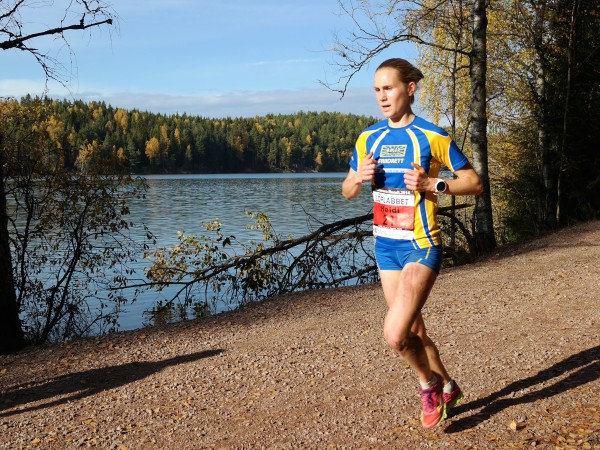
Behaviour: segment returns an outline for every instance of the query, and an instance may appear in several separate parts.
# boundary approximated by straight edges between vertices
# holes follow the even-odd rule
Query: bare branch
[[[3,42],[0,42],[0,49],[5,50],[15,48],[33,52],[37,50],[24,46],[24,42],[43,36],[61,34],[69,30],[83,30],[105,24],[113,25],[113,19],[109,18],[101,21],[84,24],[82,18],[81,22],[78,24],[55,28],[36,33],[31,34],[27,36],[17,38],[13,38]]]
[[[427,16],[435,16],[445,0],[441,0],[429,8],[417,1],[403,1],[395,0],[382,5],[371,7],[368,2],[360,2],[358,6],[351,0],[346,2],[339,0],[340,10],[351,19],[355,29],[344,38],[336,36],[332,51],[340,59],[332,64],[338,67],[342,74],[335,83],[319,80],[320,84],[344,96],[353,78],[366,67],[378,55],[396,43],[407,42],[430,47],[445,51],[454,52],[469,57],[469,51],[441,45],[418,33],[418,24]],[[389,32],[387,24],[390,19],[394,26],[393,31]],[[383,8],[377,12],[376,7]]]
[[[0,50],[17,49],[28,53],[33,56],[46,75],[46,86],[49,80],[54,80],[66,87],[66,82],[71,76],[62,63],[48,52],[38,48],[33,43],[45,37],[54,36],[64,41],[71,57],[71,64],[73,64],[74,55],[65,35],[68,31],[83,31],[106,25],[112,26],[117,16],[108,5],[100,1],[78,0],[72,0],[65,6],[64,15],[56,19],[56,26],[47,27],[38,23],[37,29],[25,31],[25,24],[30,28],[34,27],[33,23],[25,22],[22,18],[26,9],[55,8],[54,2],[46,1],[15,0],[0,2]]]
[[[11,9],[7,10],[6,13],[0,15],[0,20],[4,20],[13,16],[26,0],[18,0]]]

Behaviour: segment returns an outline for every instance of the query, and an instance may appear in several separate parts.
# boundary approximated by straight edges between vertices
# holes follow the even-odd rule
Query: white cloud
[[[45,90],[45,83],[42,81],[38,81],[22,79],[0,79],[0,97],[21,97],[28,93],[32,93],[32,95],[41,95]]]
[[[379,115],[378,109],[372,94],[372,90],[363,88],[351,91],[340,101],[340,95],[324,88],[320,89],[309,89],[262,91],[236,92],[194,95],[136,94],[124,93],[111,96],[104,96],[103,100],[112,105],[132,109],[137,109],[168,114],[184,113],[206,117],[244,117],[263,116],[269,114],[285,114],[303,111],[332,111],[365,115]]]
[[[322,111],[351,113],[361,115],[378,116],[379,112],[371,88],[362,88],[350,89],[344,98],[340,99],[340,94],[322,87],[291,90],[240,91],[225,93],[206,93],[191,95],[174,95],[159,93],[144,93],[120,92],[105,94],[90,90],[77,93],[58,92],[53,88],[49,95],[54,98],[78,99],[86,102],[103,101],[111,106],[167,114],[185,114],[206,117],[244,117],[263,116],[269,114],[290,114],[302,111]],[[10,96],[19,98],[29,93],[34,96],[43,94],[44,84],[30,81],[8,80],[0,80],[0,96]]]

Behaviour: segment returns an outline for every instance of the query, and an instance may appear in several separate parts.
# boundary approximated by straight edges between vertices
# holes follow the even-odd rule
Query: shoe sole
[[[446,404],[445,404],[447,409],[453,408],[457,406],[462,400],[464,397],[464,395],[462,391],[461,391],[452,401]]]

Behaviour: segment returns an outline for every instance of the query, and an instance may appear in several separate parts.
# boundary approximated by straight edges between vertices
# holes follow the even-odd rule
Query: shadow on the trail
[[[116,366],[102,368],[67,374],[58,377],[27,385],[13,386],[3,392],[0,404],[1,417],[37,410],[62,404],[77,400],[93,395],[102,391],[119,387],[147,377],[162,370],[167,367],[190,362],[218,355],[225,351],[221,349],[207,350],[159,361],[141,362],[132,362]],[[30,403],[36,403],[35,405],[20,407]]]
[[[444,429],[445,433],[452,433],[464,431],[473,427],[507,408],[520,404],[531,403],[541,399],[562,393],[574,388],[596,380],[600,378],[600,346],[596,346],[572,356],[545,369],[530,377],[512,383],[500,390],[484,398],[478,399],[452,409],[452,416],[481,408],[481,410],[469,416],[455,420]],[[540,385],[568,373],[565,377],[550,385],[536,389],[536,385]],[[532,389],[520,397],[518,392],[527,389]]]

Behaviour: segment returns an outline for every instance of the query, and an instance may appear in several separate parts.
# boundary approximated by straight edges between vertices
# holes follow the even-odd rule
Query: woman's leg
[[[451,379],[441,360],[439,352],[436,346],[426,333],[426,327],[421,312],[419,312],[417,318],[414,322],[411,331],[419,336],[424,346],[430,368],[433,372],[437,373],[442,377],[444,385],[448,383]]]
[[[432,369],[437,367],[430,367],[429,356],[426,349],[426,344],[415,332],[411,331],[420,316],[420,312],[438,275],[430,268],[418,263],[411,263],[406,265],[402,271],[394,270],[381,270],[380,275],[382,286],[388,309],[384,322],[384,336],[389,345],[400,353],[410,366],[417,371],[420,381],[424,384],[430,381],[433,377]]]
[[[380,277],[388,308],[384,323],[384,335],[389,345],[398,351],[411,367],[417,371],[421,386],[419,390],[423,405],[421,416],[421,422],[425,428],[433,428],[447,417],[447,413],[443,398],[443,392],[441,375],[435,375],[434,370],[438,369],[441,364],[437,350],[431,341],[424,333],[424,324],[421,314],[421,310],[437,277],[437,273],[429,267],[419,263],[408,263],[401,271],[393,270],[380,270]],[[423,331],[424,340],[416,333]]]

